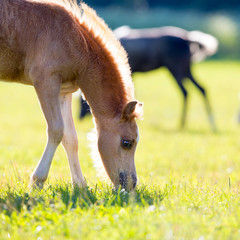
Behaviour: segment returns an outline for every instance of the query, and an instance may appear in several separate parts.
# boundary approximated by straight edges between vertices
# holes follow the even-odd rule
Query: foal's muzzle
[[[130,174],[125,171],[119,173],[119,183],[122,187],[123,188],[127,190],[132,190],[136,187],[137,181],[137,176],[135,174],[131,173]]]

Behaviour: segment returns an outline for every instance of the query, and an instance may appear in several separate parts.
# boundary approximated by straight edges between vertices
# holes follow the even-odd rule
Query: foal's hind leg
[[[47,131],[48,138],[46,147],[40,161],[39,162],[31,177],[31,185],[36,185],[41,187],[47,178],[53,157],[56,150],[62,139],[63,135],[63,128],[64,130],[63,120],[61,115],[59,93],[60,95],[60,88],[61,82],[58,76],[52,76],[48,79],[44,78],[34,82],[34,86],[38,96],[42,110],[46,119],[48,128]]]
[[[77,134],[75,129],[74,122],[72,116],[72,111],[71,107],[72,99],[72,94],[64,94],[66,95],[61,95],[60,99],[61,105],[61,110],[63,118],[64,124],[64,135],[62,141],[63,147],[64,147],[67,154],[71,172],[72,182],[72,183],[77,185],[80,187],[85,187],[86,185],[80,166],[78,156],[78,141]]]
[[[203,87],[199,85],[193,77],[190,71],[189,70],[188,76],[189,78],[195,86],[199,89],[202,94],[204,98],[205,105],[209,120],[212,130],[215,131],[216,129],[216,127],[214,119],[212,112],[212,110],[207,96],[206,91]]]

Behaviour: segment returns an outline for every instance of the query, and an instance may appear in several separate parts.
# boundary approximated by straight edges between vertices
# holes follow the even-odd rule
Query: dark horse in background
[[[182,128],[185,124],[187,108],[188,93],[183,84],[185,79],[189,79],[199,90],[203,96],[210,123],[213,130],[215,129],[215,125],[212,112],[206,92],[206,90],[196,81],[191,72],[191,63],[194,61],[200,61],[207,57],[212,55],[217,51],[218,45],[218,41],[213,36],[197,31],[193,31],[189,32],[183,29],[175,27],[168,27],[144,29],[132,29],[127,26],[118,27],[114,32],[115,36],[118,38],[125,49],[127,51],[132,72],[144,72],[156,69],[162,67],[167,67],[174,77],[184,97],[184,102],[181,119]],[[87,103],[82,100],[81,101],[82,110],[81,108],[80,118],[84,117],[89,110]]]

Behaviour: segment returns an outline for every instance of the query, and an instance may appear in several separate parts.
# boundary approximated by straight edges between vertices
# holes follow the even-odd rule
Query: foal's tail
[[[198,62],[204,60],[207,56],[211,56],[217,52],[218,48],[218,40],[213,36],[209,34],[204,33],[199,31],[193,31],[189,32],[187,37],[191,44],[190,45],[190,46],[192,57],[191,56],[192,61]]]

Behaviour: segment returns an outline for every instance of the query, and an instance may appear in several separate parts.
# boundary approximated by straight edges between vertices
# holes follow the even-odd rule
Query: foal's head
[[[124,108],[120,117],[114,118],[113,120],[105,122],[100,124],[98,128],[98,148],[105,168],[110,178],[117,188],[120,184],[124,189],[131,190],[135,188],[137,183],[137,177],[135,165],[134,160],[134,156],[139,137],[138,127],[134,118],[138,117],[139,111],[142,107],[142,103],[135,101],[130,101]]]

